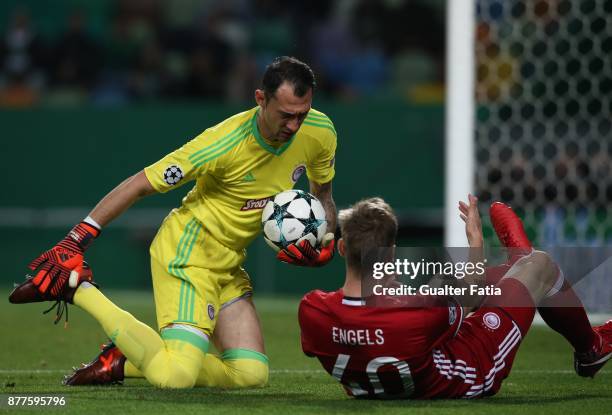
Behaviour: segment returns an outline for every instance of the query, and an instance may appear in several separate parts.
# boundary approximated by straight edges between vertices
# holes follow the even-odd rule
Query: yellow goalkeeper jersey
[[[147,178],[158,192],[166,192],[192,180],[196,181],[194,186],[182,201],[182,207],[189,210],[208,232],[225,246],[235,250],[243,249],[254,239],[261,229],[261,211],[269,198],[282,191],[291,189],[305,171],[309,180],[322,184],[331,181],[335,173],[334,165],[336,145],[336,132],[332,122],[326,115],[314,109],[310,110],[298,132],[287,142],[277,148],[270,145],[260,135],[256,122],[258,106],[248,111],[237,114],[208,129],[181,147],[145,169]]]

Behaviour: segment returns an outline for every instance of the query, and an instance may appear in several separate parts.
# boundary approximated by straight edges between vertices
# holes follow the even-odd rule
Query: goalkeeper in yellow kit
[[[16,303],[51,300],[74,303],[96,318],[112,341],[93,361],[66,378],[65,383],[71,385],[117,383],[128,377],[144,377],[153,385],[166,388],[187,388],[195,386],[253,387],[266,385],[268,378],[268,365],[259,321],[251,299],[252,289],[249,277],[242,267],[246,248],[259,232],[261,212],[266,200],[279,192],[292,188],[302,173],[307,172],[311,191],[325,206],[329,229],[336,229],[336,209],[332,197],[336,132],[329,117],[311,108],[315,79],[310,67],[294,58],[282,57],[272,62],[265,71],[261,88],[255,91],[256,108],[235,115],[208,129],[178,149],[123,182],[100,201],[90,214],[61,241],[30,264],[36,274],[11,292],[10,301]],[[153,285],[159,331],[155,331],[112,303],[94,286],[90,270],[83,262],[84,252],[99,234],[101,229],[144,196],[168,191],[193,180],[195,184],[178,209],[174,209],[164,220],[150,248]],[[296,265],[321,266],[332,258],[334,250],[333,234],[328,234],[322,247],[314,249],[305,241],[278,253],[279,259]],[[207,354],[212,340],[221,355]]]

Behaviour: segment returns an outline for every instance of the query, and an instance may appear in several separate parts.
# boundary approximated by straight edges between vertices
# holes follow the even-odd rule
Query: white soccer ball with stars
[[[289,245],[307,239],[313,247],[318,249],[327,230],[327,222],[325,218],[325,211],[320,201],[312,194],[295,189],[282,192],[267,202],[262,212],[262,221],[264,236],[268,244],[279,249],[284,249]]]

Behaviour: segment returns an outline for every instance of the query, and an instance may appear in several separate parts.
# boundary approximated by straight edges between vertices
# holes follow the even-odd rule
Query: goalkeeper
[[[65,378],[67,385],[118,383],[127,377],[144,377],[153,385],[163,388],[189,388],[194,386],[257,387],[267,384],[269,370],[259,320],[251,298],[252,288],[249,276],[242,267],[246,248],[259,232],[261,212],[266,200],[277,193],[292,188],[302,172],[307,171],[311,192],[323,203],[330,230],[336,228],[336,210],[332,195],[336,141],[335,127],[326,115],[311,108],[315,79],[312,70],[304,63],[292,57],[276,58],[266,69],[260,89],[255,90],[256,107],[235,115],[208,129],[178,149],[123,182],[102,199],[89,215],[55,246],[29,264],[35,275],[16,288],[10,296],[10,302],[57,301],[61,309],[62,301],[76,304],[94,317],[112,340],[93,361]],[[152,329],[115,305],[94,286],[90,271],[83,264],[84,253],[99,235],[102,228],[144,196],[169,191],[193,180],[195,184],[178,209],[173,209],[163,222],[150,248],[155,305],[159,331]],[[301,266],[321,266],[331,260],[334,250],[333,233],[325,236],[323,245],[314,250],[306,240],[278,253],[279,260]],[[206,353],[212,340],[221,356]]]

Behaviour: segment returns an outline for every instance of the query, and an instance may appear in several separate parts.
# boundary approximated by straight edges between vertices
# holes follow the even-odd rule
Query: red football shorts
[[[445,348],[451,352],[455,357],[466,356],[467,365],[474,367],[476,376],[464,396],[466,398],[494,395],[500,388],[503,380],[509,375],[512,365],[520,344],[530,327],[535,313],[535,307],[506,307],[495,303],[500,301],[493,298],[484,301],[482,306],[464,320],[456,337],[447,343]],[[498,285],[502,290],[505,296],[516,296],[525,299],[531,299],[528,289],[518,281],[512,278],[501,280]]]

